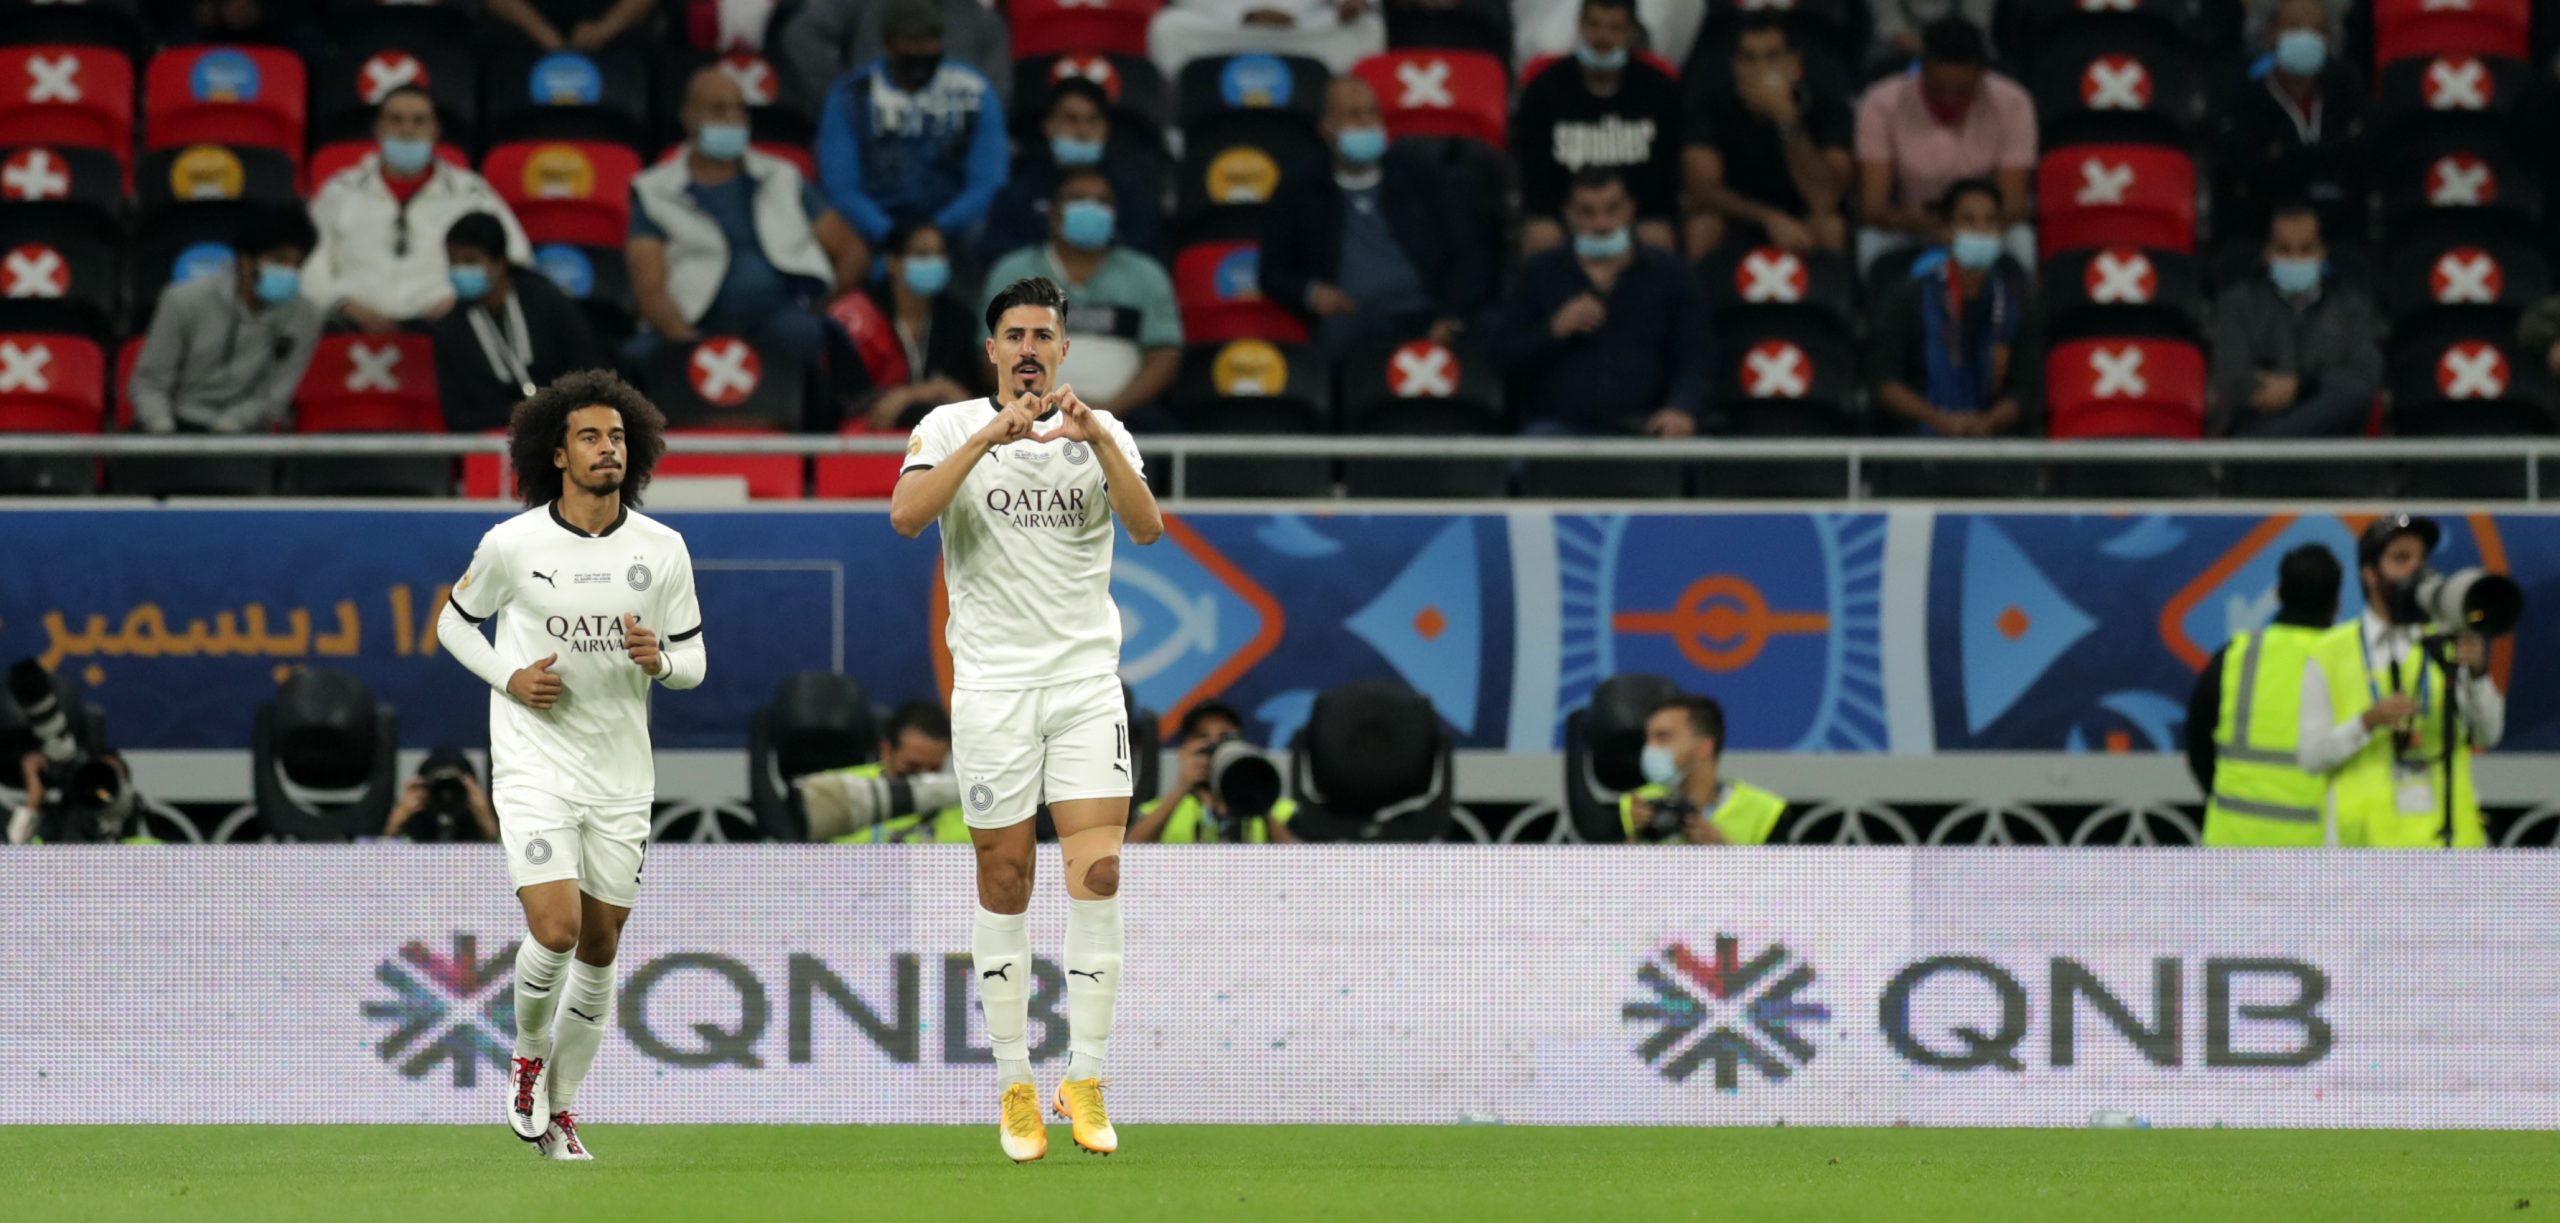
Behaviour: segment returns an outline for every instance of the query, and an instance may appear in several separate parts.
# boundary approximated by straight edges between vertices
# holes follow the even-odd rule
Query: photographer
[[[1294,801],[1278,796],[1276,769],[1242,742],[1242,717],[1230,706],[1205,701],[1186,713],[1178,728],[1180,770],[1174,785],[1142,814],[1128,834],[1127,841],[1184,844],[1232,841],[1253,844],[1298,842],[1286,827],[1296,808]],[[1239,786],[1220,769],[1220,744],[1236,743],[1226,754],[1230,763],[1250,768],[1256,760],[1262,765],[1250,787]],[[1247,788],[1255,792],[1249,796],[1239,792]]]
[[[2495,746],[2504,732],[2504,696],[2486,674],[2487,644],[2479,633],[2464,631],[2451,636],[2460,718],[2451,744],[2444,743],[2442,702],[2449,695],[2443,666],[2426,649],[2432,616],[2419,607],[2427,559],[2442,537],[2432,519],[2388,515],[2369,525],[2358,542],[2358,562],[2366,609],[2358,620],[2329,631],[2314,649],[2302,680],[2297,758],[2302,769],[2325,777],[2340,844],[2382,847],[2443,847],[2447,838],[2446,790],[2449,786],[2453,846],[2482,847],[2487,840],[2472,775],[2471,753]]]
[[[1684,695],[1666,701],[1649,715],[1641,764],[1647,784],[1621,798],[1621,809],[1627,841],[1666,844],[1764,844],[1787,807],[1786,800],[1772,792],[1720,776],[1719,767],[1726,726],[1720,705],[1711,697]]]
[[[420,843],[489,842],[500,839],[495,815],[470,759],[458,749],[447,747],[432,750],[404,787],[382,830],[381,839],[403,838]]]
[[[25,721],[11,728],[4,746],[19,753],[18,780],[24,791],[24,804],[6,820],[7,844],[80,843],[159,844],[157,839],[140,833],[132,818],[139,805],[125,762],[101,741],[100,722],[83,711],[76,694],[32,658],[15,663],[8,674],[9,698]]]
[[[804,776],[798,783],[812,839],[846,843],[926,842],[967,845],[971,840],[961,809],[956,803],[922,811],[894,801],[878,809],[897,812],[879,819],[866,809],[857,814],[857,796],[868,797],[868,788],[847,784],[871,780],[908,781],[931,778],[944,772],[950,752],[951,729],[948,715],[938,703],[920,701],[903,704],[890,717],[884,729],[878,762]]]

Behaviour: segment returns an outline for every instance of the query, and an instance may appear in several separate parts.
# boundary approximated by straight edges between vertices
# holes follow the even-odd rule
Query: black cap
[[[477,771],[468,755],[458,748],[447,746],[430,750],[420,764],[419,775],[426,776],[452,771],[457,771],[476,779]]]
[[[1178,738],[1186,740],[1196,733],[1201,723],[1211,717],[1222,717],[1240,728],[1246,724],[1241,713],[1228,704],[1214,700],[1204,700],[1186,712],[1177,727]]]
[[[2405,534],[2417,536],[2431,555],[2443,537],[2440,528],[2433,519],[2401,513],[2381,515],[2370,523],[2359,538],[2357,555],[2360,568],[2375,566],[2384,551],[2393,540]]]

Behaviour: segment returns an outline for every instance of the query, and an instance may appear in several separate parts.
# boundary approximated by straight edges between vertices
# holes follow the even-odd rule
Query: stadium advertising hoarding
[[[2553,1127],[2560,1124],[2560,946],[2524,898],[2551,895],[2558,867],[2545,855],[1414,847],[1261,849],[1142,846],[1130,850],[1128,974],[1113,1045],[1114,1114],[1130,1127],[1150,1122],[2077,1125],[2107,1109],[2171,1126]],[[0,1122],[497,1122],[512,1017],[508,976],[520,923],[493,850],[365,846],[39,850],[0,855]],[[993,1079],[968,970],[969,861],[954,847],[714,847],[660,846],[622,950],[618,1017],[580,1102],[597,1122],[986,1122]],[[1058,968],[1039,963],[1030,1036],[1052,1079],[1065,1052]],[[1034,949],[1055,956],[1064,904],[1048,895],[1031,912]],[[136,921],[137,897],[178,920]]]
[[[1126,637],[1123,672],[1145,706],[1170,716],[1213,694],[1243,710],[1254,740],[1283,746],[1326,687],[1395,675],[1429,698],[1465,748],[1544,752],[1559,746],[1562,719],[1611,673],[1650,671],[1728,702],[1737,750],[1920,754],[1942,751],[2173,751],[2193,673],[2230,635],[2271,618],[2276,558],[2299,542],[2323,542],[2350,560],[2357,517],[2328,514],[2079,514],[2044,512],[1580,513],[1525,507],[1502,513],[1191,514],[1174,516],[1160,545],[1117,550],[1114,590]],[[354,671],[396,709],[405,746],[478,745],[486,738],[480,688],[434,642],[435,611],[497,509],[459,508],[54,508],[0,511],[0,655],[38,657],[75,678],[126,749],[241,749],[257,704],[289,667]],[[838,668],[888,703],[935,692],[945,675],[936,547],[897,538],[877,510],[670,511],[692,547],[713,663],[708,685],[657,702],[653,729],[661,748],[742,747],[750,714],[791,673]],[[2449,515],[2439,566],[2482,564],[2513,573],[2527,591],[2529,619],[2493,659],[2512,696],[2503,751],[2560,751],[2560,659],[2542,610],[2560,605],[2560,515]],[[2360,610],[2351,574],[2343,615]]]

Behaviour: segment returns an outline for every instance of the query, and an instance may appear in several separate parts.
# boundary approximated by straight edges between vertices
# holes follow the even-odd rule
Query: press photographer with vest
[[[1256,844],[1298,842],[1287,828],[1297,804],[1279,794],[1277,771],[1265,761],[1257,770],[1249,762],[1257,756],[1242,739],[1243,719],[1237,710],[1220,702],[1204,701],[1185,713],[1177,729],[1179,775],[1162,796],[1134,819],[1127,838],[1132,843],[1202,844],[1225,842]],[[1239,786],[1248,793],[1228,793]]]
[[[2504,731],[2505,697],[2486,674],[2488,651],[2480,632],[2453,633],[2449,653],[2459,675],[2449,682],[2460,712],[2451,744],[2444,742],[2443,704],[2450,687],[2444,668],[2424,647],[2432,618],[2418,608],[2426,602],[2427,560],[2442,538],[2439,526],[2430,519],[2390,514],[2369,525],[2358,542],[2358,562],[2366,609],[2358,620],[2334,628],[2315,643],[2301,682],[2297,761],[2305,771],[2326,776],[2329,809],[2342,844],[2382,847],[2440,847],[2446,845],[2448,787],[2454,847],[2484,847],[2486,834],[2473,777],[2471,752],[2496,746]]]
[[[1775,793],[1720,775],[1720,759],[1726,724],[1721,706],[1710,697],[1683,695],[1664,702],[1648,718],[1641,767],[1648,783],[1620,799],[1623,824],[1627,841],[1669,844],[1763,845],[1786,809],[1786,800]]]
[[[2335,621],[2343,572],[2335,556],[2324,546],[2308,543],[2289,552],[2280,560],[2276,593],[2280,605],[2272,624],[2237,636],[2206,664],[2190,697],[2186,734],[2190,767],[2208,797],[2202,843],[2212,847],[2314,846],[2338,843],[2321,816],[2326,778],[2304,769],[2296,757],[2304,674],[2314,650]]]

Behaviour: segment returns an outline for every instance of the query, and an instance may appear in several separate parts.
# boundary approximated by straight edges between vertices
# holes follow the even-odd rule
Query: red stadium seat
[[[815,460],[814,496],[829,499],[882,499],[890,496],[899,477],[904,458],[901,454],[838,454],[818,456]],[[840,436],[904,437],[908,430],[877,428],[858,418],[840,429]]]
[[[2048,259],[2060,252],[2090,247],[2129,245],[2192,254],[2195,248],[2197,175],[2193,158],[2181,150],[2142,144],[2079,144],[2051,150],[2042,156],[2037,174],[2040,256]]]
[[[2205,366],[2200,350],[2190,342],[2145,337],[2074,340],[2052,348],[2046,366],[2049,431],[2054,438],[2201,438],[2206,394]]]
[[[2376,71],[2398,60],[2453,54],[2530,58],[2531,0],[2403,0],[2374,0],[2373,14]]]
[[[444,432],[431,341],[423,335],[403,334],[390,336],[332,335],[320,338],[295,397],[295,428],[304,433],[353,432]]]
[[[1502,61],[1480,52],[1437,50],[1390,51],[1361,60],[1353,70],[1377,92],[1390,136],[1459,136],[1481,140],[1497,148],[1506,148],[1509,77]]]
[[[144,93],[144,146],[152,150],[204,143],[271,148],[287,153],[299,164],[305,148],[308,90],[304,65],[294,53],[271,47],[215,46],[172,49],[154,56],[147,68]]]
[[[1178,254],[1174,268],[1175,291],[1181,307],[1186,341],[1199,345],[1235,339],[1257,338],[1289,343],[1305,343],[1309,332],[1298,316],[1262,297],[1259,287],[1259,251],[1256,242],[1233,241],[1193,245]]]
[[[1087,51],[1145,57],[1148,29],[1163,0],[1009,0],[1014,57],[1018,59]]]
[[[804,457],[796,454],[753,454],[737,455],[668,453],[659,461],[655,474],[659,477],[735,477],[744,481],[749,497],[760,500],[795,500],[805,498],[807,491]],[[669,433],[680,435],[781,436],[780,430],[749,428],[671,427]]]
[[[371,139],[349,139],[324,143],[312,153],[305,167],[305,196],[312,196],[332,177],[359,164],[364,158],[378,150],[378,143]],[[462,169],[471,169],[467,155],[455,144],[439,142],[434,149],[435,156],[447,163]]]
[[[508,499],[515,495],[508,457],[503,454],[472,453],[464,456],[462,463],[462,488],[464,497],[481,500]],[[485,431],[484,436],[505,436],[505,429]]]
[[[133,372],[147,337],[139,335],[126,339],[118,348],[112,388],[114,404],[115,428],[120,432],[130,430],[135,420],[130,386]]]
[[[514,212],[532,242],[619,248],[627,237],[631,181],[641,169],[637,155],[620,145],[579,141],[513,141],[493,147],[484,164],[483,175]]]
[[[0,130],[12,144],[52,144],[108,151],[130,168],[134,117],[134,77],[131,63],[119,52],[96,46],[34,45],[0,47]]]
[[[95,341],[63,333],[15,332],[0,334],[0,432],[28,432],[97,434],[104,428],[106,409],[103,351]]]

